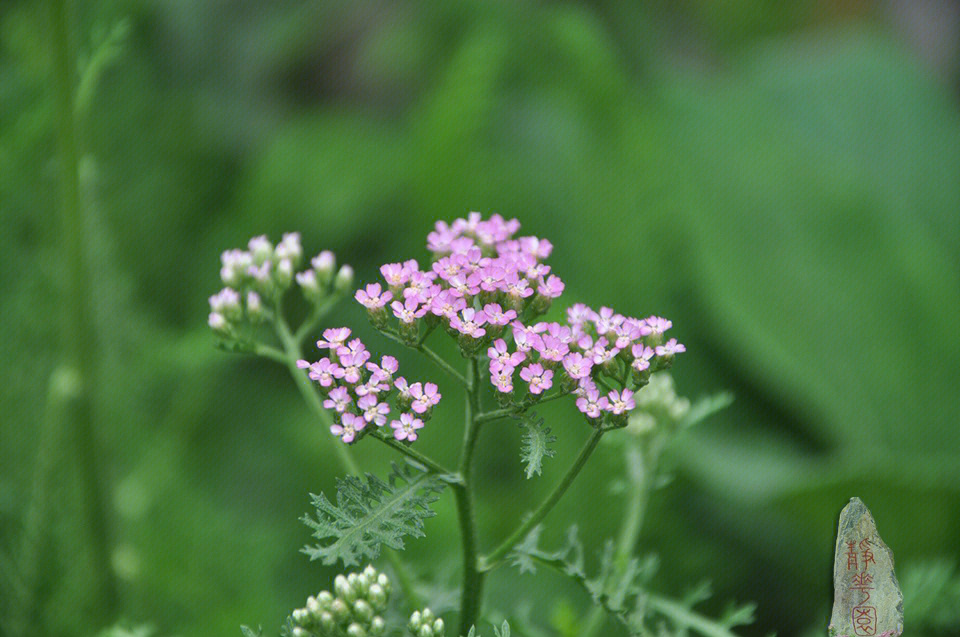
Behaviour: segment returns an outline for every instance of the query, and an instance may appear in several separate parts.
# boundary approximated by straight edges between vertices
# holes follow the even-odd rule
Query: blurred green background
[[[688,349],[673,374],[686,396],[731,389],[736,403],[685,438],[667,458],[677,480],[655,497],[638,553],[660,553],[659,590],[676,595],[707,578],[717,593],[703,608],[716,613],[730,600],[759,602],[757,623],[742,634],[821,635],[829,613],[833,541],[838,511],[855,494],[870,506],[908,587],[907,635],[960,635],[960,583],[948,581],[960,547],[960,170],[960,4],[948,1],[618,2],[312,2],[107,0],[78,2],[69,23],[82,64],[97,63],[78,105],[83,247],[90,321],[79,331],[89,372],[91,435],[80,441],[50,402],[63,385],[64,317],[72,295],[68,241],[60,224],[53,45],[46,1],[0,3],[0,613],[13,618],[24,581],[36,590],[27,634],[88,635],[119,618],[173,635],[237,635],[240,622],[272,629],[334,574],[297,553],[310,534],[297,519],[335,477],[327,435],[309,416],[282,367],[218,351],[206,326],[207,296],[218,289],[219,254],[256,234],[300,230],[308,253],[331,248],[367,282],[381,263],[425,256],[424,239],[435,219],[451,220],[471,210],[519,217],[525,231],[554,241],[553,269],[567,282],[567,298],[632,314],[668,315]],[[522,478],[514,428],[488,429],[480,442],[480,527],[488,549],[554,482],[585,434],[568,405],[542,409],[561,440],[541,479]],[[619,454],[607,446],[549,518],[548,545],[574,522],[599,545],[618,525]],[[521,592],[548,635],[558,617],[586,612],[585,597],[549,573],[536,581],[509,568],[491,578],[487,605],[508,613]],[[459,541],[449,494],[404,557],[432,579],[456,569]],[[460,436],[457,390],[446,383],[450,398],[418,445],[435,457],[452,458]],[[357,304],[347,301],[333,320],[357,328],[372,348],[399,355],[412,376],[443,382],[440,374],[371,332]],[[118,594],[112,610],[97,593],[96,539],[103,536]],[[84,486],[91,465],[101,486],[106,527],[91,530]],[[387,452],[361,444],[361,465],[382,475]]]

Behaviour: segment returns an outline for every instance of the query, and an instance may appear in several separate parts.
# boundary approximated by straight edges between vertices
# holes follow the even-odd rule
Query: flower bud
[[[356,592],[345,577],[341,574],[336,576],[334,583],[334,589],[338,597],[351,602],[357,598]]]
[[[433,624],[433,632],[436,637],[444,637],[445,629],[445,624],[441,618],[437,618]]]
[[[316,597],[312,596],[308,598],[306,607],[309,612],[314,615],[318,615],[321,611],[321,606]]]
[[[387,596],[389,597],[392,589],[391,583],[389,579],[385,574],[382,573],[377,576],[377,582],[382,588]]]
[[[325,609],[329,609],[334,599],[333,595],[327,591],[322,591],[317,595],[317,599],[321,607]]]
[[[422,624],[422,620],[420,611],[415,611],[411,614],[408,626],[411,632],[416,633],[420,628]]]
[[[347,637],[367,637],[367,632],[359,623],[353,623],[349,625],[346,631]]]
[[[265,235],[261,235],[250,240],[248,245],[254,264],[260,265],[274,256],[273,247]]]
[[[370,623],[369,630],[370,636],[377,637],[385,633],[385,622],[383,618],[379,616],[375,616]]]
[[[253,291],[248,291],[246,298],[246,306],[247,316],[254,322],[259,322],[263,317],[263,312],[262,303],[260,295]]]
[[[303,253],[300,241],[300,234],[296,232],[283,234],[281,242],[276,246],[275,254],[278,259],[289,259],[294,266],[299,265]]]
[[[420,630],[416,633],[417,637],[435,637],[431,626],[426,624],[421,626]]]
[[[290,286],[293,279],[293,263],[288,259],[281,259],[277,265],[276,270],[276,278],[278,286],[284,289]]]
[[[350,612],[346,603],[343,599],[337,598],[331,603],[330,611],[335,621],[339,623],[349,620],[350,616]]]
[[[210,312],[208,319],[208,324],[211,328],[220,333],[225,334],[229,333],[229,324],[224,316],[218,312]]]
[[[308,637],[309,635],[308,631],[300,626],[295,626],[291,633],[293,637]]]
[[[323,251],[311,260],[311,266],[316,273],[319,284],[325,287],[332,280],[336,262],[334,254],[329,251]]]
[[[355,617],[360,620],[367,623],[374,617],[374,611],[371,605],[365,599],[358,599],[353,604],[353,612]]]
[[[376,610],[382,610],[385,608],[387,601],[387,596],[382,587],[379,584],[375,583],[370,586],[367,595],[367,597]]]
[[[307,609],[300,608],[302,609],[296,609],[291,613],[292,618],[295,623],[300,624],[306,623],[309,618],[309,614]]]
[[[343,265],[338,272],[334,281],[334,289],[339,293],[344,294],[351,290],[353,286],[354,276],[354,272],[352,267],[348,265]]]
[[[322,630],[328,633],[333,632],[336,627],[336,622],[332,613],[325,611],[320,614],[318,622]]]

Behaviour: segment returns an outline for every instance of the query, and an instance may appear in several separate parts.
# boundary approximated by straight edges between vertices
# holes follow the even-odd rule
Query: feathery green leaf
[[[532,412],[524,417],[518,425],[524,430],[521,451],[521,459],[526,465],[525,472],[528,479],[535,474],[541,475],[543,457],[551,457],[555,456],[555,450],[548,446],[556,441],[556,437],[551,434],[551,428],[543,426],[544,421]]]
[[[394,463],[392,472],[385,481],[366,473],[366,482],[355,476],[348,476],[337,480],[336,504],[331,503],[323,494],[310,496],[317,516],[305,515],[301,520],[314,530],[313,535],[320,542],[316,545],[304,547],[303,551],[313,560],[319,560],[325,565],[333,565],[339,560],[345,565],[359,565],[361,561],[374,559],[379,555],[381,543],[393,549],[404,549],[403,536],[424,537],[423,521],[436,514],[428,506],[437,500],[446,483],[441,477],[412,462],[401,465]]]

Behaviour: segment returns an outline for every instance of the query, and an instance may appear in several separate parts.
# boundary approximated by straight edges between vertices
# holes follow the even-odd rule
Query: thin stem
[[[531,408],[567,396],[571,392],[558,392],[542,399],[535,403],[527,404],[499,409],[481,413],[476,416],[475,420],[480,424],[506,417],[522,414]]]
[[[644,599],[649,607],[672,619],[683,627],[688,627],[706,637],[737,637],[735,633],[725,627],[682,604],[673,600],[653,594],[647,594]]]
[[[394,439],[390,434],[383,430],[376,430],[372,436],[398,452],[421,464],[431,472],[444,475],[450,477],[458,475],[452,471],[418,451]]]
[[[446,361],[435,352],[422,343],[415,348],[424,354],[438,366],[470,390],[470,384],[467,378],[455,369]],[[475,365],[475,360],[472,360]]]
[[[94,434],[93,393],[96,354],[95,331],[92,318],[90,279],[84,248],[87,244],[80,195],[78,134],[74,106],[75,101],[76,65],[71,25],[72,5],[70,0],[52,0],[49,4],[50,40],[53,50],[54,76],[53,80],[60,155],[62,240],[64,245],[66,280],[62,336],[67,366],[76,377],[77,391],[67,406],[64,422],[73,435],[80,472],[80,509],[87,518],[85,524],[92,550],[91,587],[96,602],[89,607],[100,609],[100,615],[86,620],[93,626],[112,619],[118,604],[117,584],[110,559],[110,538],[98,460],[100,456]]]
[[[322,320],[341,299],[341,295],[335,291],[333,294],[320,303],[315,306],[313,311],[309,317],[298,327],[293,337],[298,345],[302,345],[304,340],[309,334],[313,330],[317,327]]]
[[[593,452],[605,431],[601,428],[596,428],[582,448],[573,464],[553,491],[530,516],[493,551],[488,555],[480,559],[480,567],[482,571],[489,571],[495,569],[503,559],[535,526],[541,522],[557,503],[570,486]]]
[[[477,385],[478,365],[476,358],[471,358],[468,363],[466,380],[467,394],[465,404],[465,432],[458,471],[463,482],[453,487],[462,539],[463,563],[463,574],[459,635],[466,635],[479,619],[482,602],[483,574],[478,567],[477,531],[473,503],[471,467],[480,423],[475,418],[479,405],[479,393]]]

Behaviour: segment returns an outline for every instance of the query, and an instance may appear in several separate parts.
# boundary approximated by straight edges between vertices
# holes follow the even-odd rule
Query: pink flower
[[[373,394],[367,394],[358,400],[357,404],[361,411],[363,419],[368,423],[373,422],[376,426],[380,427],[384,425],[386,421],[386,416],[390,411],[389,406],[383,402],[378,402],[377,397]]]
[[[417,414],[422,414],[440,401],[442,395],[437,392],[438,388],[436,384],[428,382],[423,386],[418,382],[410,386],[409,390],[413,400],[411,407]]]
[[[381,266],[380,272],[389,286],[394,288],[403,286],[408,281],[411,274],[410,270],[403,264],[397,263],[386,264]]]
[[[438,260],[438,261],[433,264],[432,269],[440,278],[446,281],[459,274],[461,270],[461,266],[457,259],[453,256],[448,256]]]
[[[327,400],[324,400],[323,406],[327,409],[333,409],[339,412],[343,413],[351,402],[352,404],[352,399],[346,387],[336,387],[329,392]]]
[[[336,377],[341,379],[350,384],[355,384],[359,382],[361,378],[363,366],[370,357],[370,352],[363,350],[355,353],[347,352],[340,355],[340,367],[332,372]]]
[[[398,301],[394,301],[390,304],[394,314],[401,322],[409,324],[422,317],[427,311],[427,307],[419,307],[419,304],[415,298],[407,298],[402,304]]]
[[[502,366],[494,372],[492,369],[491,382],[497,390],[502,393],[509,393],[513,391],[513,373],[515,368],[511,366]]]
[[[416,440],[418,436],[416,430],[423,428],[424,424],[422,420],[409,413],[402,413],[399,420],[393,420],[390,425],[394,430],[394,437],[399,441],[407,440],[412,442]]]
[[[425,303],[436,294],[430,294],[433,287],[433,281],[437,276],[433,272],[425,273],[418,270],[412,273],[409,279],[408,286],[403,291],[403,295],[405,299],[410,298],[416,299],[418,303]]]
[[[541,279],[541,280],[536,291],[544,297],[553,298],[558,298],[562,293],[564,289],[564,284],[560,278],[554,275],[550,275],[546,280]]]
[[[409,400],[413,399],[410,391],[410,387],[404,377],[399,377],[394,381],[394,386],[398,391],[401,399]]]
[[[529,384],[529,390],[531,394],[539,394],[549,389],[552,385],[553,370],[546,370],[539,364],[532,364],[521,369],[520,373],[520,377]]]
[[[650,367],[650,359],[653,357],[654,353],[653,349],[641,343],[639,343],[632,346],[631,352],[634,358],[631,364],[632,368],[639,372],[644,371]]]
[[[570,353],[563,357],[563,365],[569,377],[575,380],[579,380],[588,377],[593,366],[593,361],[577,353]]]
[[[596,315],[594,311],[583,303],[577,303],[567,309],[568,322],[572,325],[581,325],[588,321],[593,321]]]
[[[484,336],[486,332],[482,327],[487,321],[486,315],[481,311],[479,312],[469,307],[462,310],[459,315],[454,315],[450,320],[450,326],[462,334],[475,338],[480,338]]]
[[[634,319],[627,319],[614,329],[616,335],[615,346],[619,349],[625,349],[631,346],[631,344],[641,336],[640,329],[636,324]]]
[[[430,311],[435,315],[451,318],[466,307],[466,302],[463,298],[458,296],[451,290],[443,290],[432,299],[430,306]]]
[[[609,403],[605,409],[616,415],[622,414],[635,408],[636,406],[633,396],[634,392],[628,389],[623,389],[622,392],[610,391],[608,394]]]
[[[354,355],[366,351],[365,346],[359,338],[355,338],[347,343],[346,345],[342,345],[336,348],[337,355],[341,357],[349,355]]]
[[[657,356],[669,358],[675,355],[675,354],[685,352],[687,348],[682,344],[677,342],[676,338],[671,338],[663,345],[657,347],[656,352]]]
[[[383,307],[394,297],[390,291],[381,291],[381,285],[376,283],[366,285],[365,289],[358,290],[355,295],[356,300],[368,309],[378,309]]]
[[[516,311],[512,310],[503,311],[500,305],[495,303],[484,305],[483,312],[486,316],[489,323],[498,326],[504,326],[508,324],[517,317]]]
[[[543,359],[556,362],[560,362],[569,351],[569,347],[559,339],[549,334],[544,334],[541,339],[542,347],[539,351]]]
[[[487,351],[488,356],[491,361],[491,371],[493,371],[492,365],[496,363],[502,366],[517,367],[527,356],[521,351],[510,353],[504,340],[498,338]]]
[[[331,328],[324,330],[322,339],[317,342],[318,349],[333,349],[334,351],[342,345],[351,334],[351,329],[344,327],[339,328]]]
[[[511,297],[515,299],[527,298],[533,294],[534,290],[530,288],[527,280],[518,276],[517,272],[511,272],[506,275],[504,281],[505,286],[504,291]]]
[[[661,335],[672,327],[672,322],[664,318],[656,316],[650,316],[644,320],[644,326],[642,330],[643,335],[650,335],[648,334]]]
[[[577,399],[576,404],[579,410],[590,418],[595,419],[600,417],[602,411],[607,410],[609,400],[605,397],[600,397],[595,387],[586,391],[584,395]]]
[[[539,239],[533,236],[519,238],[520,247],[523,251],[540,259],[544,259],[548,257],[552,251],[553,247],[552,243],[545,239]]]
[[[541,337],[530,328],[528,328],[515,320],[512,324],[515,344],[518,350],[524,352],[528,352],[532,349],[539,350],[542,346]]]
[[[622,315],[616,314],[610,307],[602,307],[596,316],[594,321],[598,335],[606,335],[622,322],[624,318]]]
[[[336,423],[330,426],[331,433],[341,438],[343,442],[348,444],[353,442],[357,433],[365,427],[366,423],[363,419],[347,411],[341,417],[341,423]]]
[[[310,379],[316,381],[323,387],[330,387],[334,382],[340,369],[336,364],[331,362],[328,358],[325,357],[320,360],[310,365],[308,375]]]

